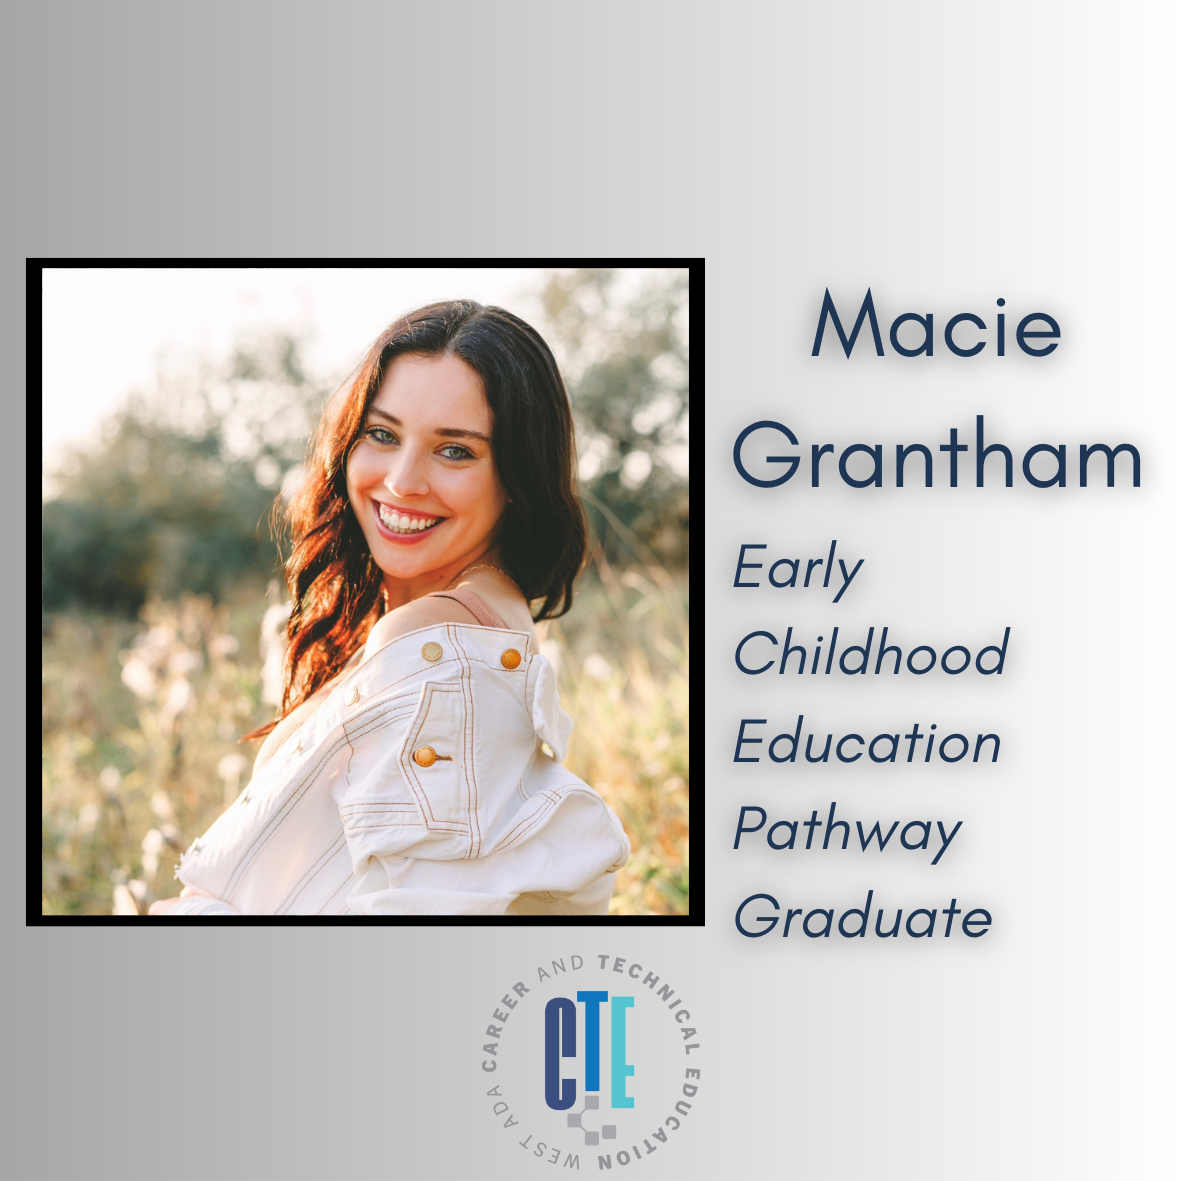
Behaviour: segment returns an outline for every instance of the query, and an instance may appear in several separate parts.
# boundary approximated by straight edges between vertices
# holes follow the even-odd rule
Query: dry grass
[[[237,737],[272,716],[261,700],[259,629],[265,604],[261,589],[244,588],[237,599],[216,608],[203,597],[148,604],[139,624],[100,617],[52,616],[43,621],[42,908],[45,914],[144,913],[153,899],[177,893],[172,871],[181,852],[244,786],[255,744],[239,745]],[[632,843],[632,859],[619,876],[612,914],[685,914],[688,904],[688,656],[685,587],[659,568],[619,572],[600,562],[596,576],[586,579],[574,612],[547,626],[546,652],[558,665],[563,704],[576,720],[567,766],[598,789],[619,813]]]
[[[617,812],[632,842],[632,857],[618,878],[611,914],[683,914],[688,912],[689,871],[688,860],[688,649],[687,600],[684,588],[658,567],[619,573],[600,562],[600,581],[585,588],[576,608],[566,617],[547,626],[546,654],[559,663],[559,681],[563,705],[576,721],[566,765],[597,789]]]

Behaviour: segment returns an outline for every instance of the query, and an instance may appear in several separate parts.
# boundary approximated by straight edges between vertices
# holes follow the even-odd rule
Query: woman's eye
[[[384,428],[380,427],[370,427],[366,433],[372,439],[378,443],[387,443],[394,442],[395,438],[391,432]]]
[[[440,453],[447,459],[458,460],[469,459],[473,457],[472,453],[466,448],[460,445],[453,444],[445,446]]]

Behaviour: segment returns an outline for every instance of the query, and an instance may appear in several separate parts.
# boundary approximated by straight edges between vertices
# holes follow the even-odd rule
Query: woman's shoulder
[[[465,574],[458,584],[457,589],[475,594],[497,613],[509,628],[535,634],[534,626],[528,604],[519,589],[497,568],[479,568]]]
[[[388,612],[374,625],[366,644],[366,649],[371,652],[408,633],[424,628],[450,623],[471,624],[472,614],[457,601],[439,596],[423,596]]]

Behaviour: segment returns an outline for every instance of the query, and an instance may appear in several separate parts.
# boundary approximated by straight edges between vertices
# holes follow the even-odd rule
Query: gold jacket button
[[[348,706],[356,704],[360,696],[360,690],[355,684],[350,690],[346,698],[345,703]]]
[[[500,659],[503,666],[507,669],[511,670],[517,668],[521,662],[521,657],[518,651],[510,648],[503,652]]]
[[[443,653],[443,649],[441,645],[434,641],[426,643],[421,650],[424,659],[430,662],[434,662],[439,660]]]
[[[412,757],[417,764],[423,767],[429,767],[437,761],[453,761],[452,757],[437,754],[433,747],[429,745],[423,745],[414,751]]]

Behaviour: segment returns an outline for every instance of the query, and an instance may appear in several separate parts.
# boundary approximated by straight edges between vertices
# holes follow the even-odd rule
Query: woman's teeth
[[[401,515],[383,505],[379,505],[379,515],[384,525],[393,532],[408,533],[420,532],[437,524],[442,518],[417,517],[413,518],[406,515]]]

